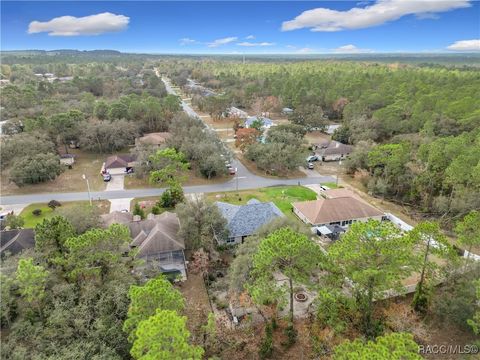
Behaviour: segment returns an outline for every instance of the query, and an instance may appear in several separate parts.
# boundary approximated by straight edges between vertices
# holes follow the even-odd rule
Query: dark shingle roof
[[[283,214],[274,203],[270,202],[266,203],[262,203],[255,199],[251,199],[246,205],[234,205],[222,202],[216,202],[216,204],[225,219],[227,220],[229,232],[229,237],[249,236],[255,234],[258,229],[265,224],[267,224],[275,218],[284,216]]]
[[[180,237],[177,234],[180,228],[179,219],[175,213],[165,212],[160,215],[155,216],[149,219],[140,221],[133,221],[128,224],[131,234],[133,240],[131,246],[138,248],[138,257],[150,256],[166,252],[185,250],[184,240]]]
[[[101,215],[102,220],[106,227],[108,227],[113,224],[127,224],[133,220],[133,216],[132,214],[128,212],[115,211],[110,213]]]
[[[35,244],[35,234],[33,229],[19,229],[15,230],[1,231],[0,234],[0,245],[1,243],[0,253],[2,256],[7,250],[10,254],[14,255],[19,253],[25,249],[33,248]]]
[[[316,154],[323,156],[329,155],[342,154],[344,155],[349,154],[353,151],[353,147],[336,141],[326,141],[318,144],[314,144],[317,146]]]
[[[111,168],[118,168],[127,167],[131,162],[135,161],[135,157],[134,155],[126,154],[119,154],[121,155],[116,155],[110,156],[106,159],[105,166],[106,169]]]

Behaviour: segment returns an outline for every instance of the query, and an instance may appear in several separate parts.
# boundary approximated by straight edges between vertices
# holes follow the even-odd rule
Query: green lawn
[[[39,203],[35,204],[32,204],[24,208],[20,215],[24,220],[24,228],[34,228],[37,224],[42,222],[44,219],[48,219],[53,217],[59,213],[55,211],[48,207],[46,203]],[[101,210],[102,213],[108,213],[110,204],[109,201],[103,200],[101,201],[94,201],[94,206],[98,206]],[[62,207],[65,208],[71,207],[75,205],[82,204],[88,204],[88,201],[80,201],[76,202],[70,202],[62,203]],[[41,213],[39,216],[33,215],[32,211],[36,209],[40,209]]]
[[[297,219],[292,212],[292,203],[295,202],[311,200],[316,200],[316,193],[310,189],[300,186],[286,186],[282,187],[272,187],[250,190],[217,193],[207,194],[207,199],[214,201],[221,201],[233,204],[244,204],[254,198],[262,202],[267,202],[271,201],[287,216]]]

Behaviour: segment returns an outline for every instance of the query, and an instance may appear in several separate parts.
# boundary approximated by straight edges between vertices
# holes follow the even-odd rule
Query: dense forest
[[[168,210],[178,216],[180,237],[184,238],[188,269],[188,281],[179,283],[158,275],[158,263],[149,269],[138,257],[127,226],[116,224],[105,226],[96,207],[83,204],[68,207],[52,199],[48,204],[54,214],[35,225],[35,245],[17,255],[2,254],[0,259],[2,359],[142,359],[288,359],[292,358],[363,359],[422,359],[418,345],[458,342],[474,351],[480,331],[480,267],[471,255],[464,257],[460,249],[478,252],[480,238],[480,71],[472,60],[446,56],[436,63],[429,57],[392,63],[390,57],[329,59],[258,57],[244,60],[240,57],[187,57],[122,54],[116,52],[34,51],[2,53],[2,131],[0,160],[2,176],[20,187],[52,180],[67,171],[59,158],[70,151],[102,161],[106,155],[132,151],[139,163],[133,175],[167,188],[150,209],[132,203],[132,214],[144,219]],[[242,190],[185,197],[181,183],[193,173],[208,180],[225,174],[235,144],[239,155],[276,175],[296,170],[308,153],[306,136],[331,124],[341,125],[332,138],[354,147],[354,151],[342,165],[346,176],[358,177],[372,195],[407,206],[425,216],[409,233],[386,221],[354,222],[339,240],[325,244],[304,224],[290,213],[267,222],[234,248],[216,241],[228,233],[227,222],[214,201],[241,203],[251,199]],[[200,119],[184,115],[179,98],[169,94],[156,69],[185,91],[189,78],[214,92],[213,96],[192,95],[192,105],[210,114],[214,122],[229,121],[224,111],[232,105],[254,114],[269,113],[288,120],[265,133],[258,119],[241,132],[238,121],[232,121],[238,137],[228,146]],[[135,144],[135,138],[150,132],[169,132],[169,137],[159,148]],[[254,189],[254,197],[266,190],[279,193],[284,204],[293,191],[311,191],[301,186]],[[296,315],[302,303],[293,298],[300,293],[311,299],[303,318]],[[8,215],[8,228],[21,230],[25,222],[21,216]],[[235,305],[254,310],[235,319],[229,311]],[[412,295],[404,295],[407,280],[413,280]],[[290,115],[281,114],[284,107],[294,110]],[[451,231],[447,237],[441,225]],[[100,177],[97,163],[93,172]]]
[[[152,155],[155,149],[133,148],[136,138],[146,133],[169,131],[172,120],[180,113],[180,102],[177,96],[167,94],[164,84],[153,70],[153,63],[140,58],[106,52],[104,63],[100,54],[95,62],[69,63],[64,55],[41,56],[29,55],[29,64],[1,64],[2,88],[2,111],[1,168],[5,181],[10,181],[20,186],[54,180],[65,168],[60,164],[58,155],[68,153],[71,147],[80,147],[83,151],[98,155],[132,151],[138,157]],[[191,160],[198,174],[208,178],[225,173],[225,167],[219,155],[225,150],[215,137],[205,138],[201,134],[203,144],[192,145]],[[172,140],[179,148],[182,141],[180,137]],[[87,61],[97,54],[93,52],[88,54]],[[112,62],[110,56],[116,56],[116,61]]]
[[[342,125],[332,137],[342,142],[355,145],[356,151],[345,164],[348,174],[362,171],[368,174],[363,180],[371,193],[411,206],[424,213],[441,217],[448,222],[480,207],[480,102],[480,71],[475,67],[454,68],[435,66],[418,66],[401,63],[387,64],[372,62],[311,61],[280,64],[264,63],[235,64],[217,61],[203,62],[185,61],[175,67],[160,66],[180,82],[182,78],[191,77],[220,94],[201,105],[214,108],[217,103],[228,104],[256,111],[277,111],[283,107],[295,109],[289,120],[308,128],[322,127],[329,123],[338,123]]]

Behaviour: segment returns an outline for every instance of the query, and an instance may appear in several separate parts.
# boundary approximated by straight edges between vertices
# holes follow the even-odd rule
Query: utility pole
[[[239,181],[238,176],[238,168],[235,168],[236,180],[236,190],[238,193],[238,186],[239,188],[238,179]]]
[[[84,174],[83,173],[82,177],[85,181],[86,180],[87,187],[88,193],[89,198],[90,206],[92,206],[92,201],[90,189],[88,177]]]
[[[339,168],[336,174],[336,187],[338,187],[338,171],[340,171],[340,170]],[[339,166],[341,167],[342,163],[341,159],[339,162]]]

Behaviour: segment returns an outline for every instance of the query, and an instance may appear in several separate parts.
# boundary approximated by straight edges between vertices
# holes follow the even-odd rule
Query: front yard
[[[51,209],[46,203],[35,203],[37,204],[32,204],[24,208],[20,214],[20,215],[24,220],[24,228],[34,228],[37,224],[42,223],[44,219],[48,219],[53,217],[58,214],[55,210]],[[109,212],[110,204],[109,200],[103,200],[99,201],[94,201],[93,205],[98,207],[102,214]],[[61,208],[66,208],[81,204],[86,205],[90,202],[86,201],[77,201],[75,202],[70,202],[62,203]],[[33,211],[37,209],[42,211],[39,215],[34,215]]]
[[[221,201],[233,204],[246,204],[249,200],[254,198],[262,202],[272,202],[287,216],[294,219],[298,218],[292,213],[292,203],[301,201],[316,200],[317,198],[316,193],[312,190],[302,186],[279,186],[277,187],[272,187],[250,190],[214,193],[206,194],[206,198],[212,201]]]
[[[227,175],[213,178],[210,180],[202,176],[198,175],[194,169],[193,169],[185,173],[187,180],[181,184],[184,186],[207,185],[211,184],[222,183],[231,180],[232,177]],[[148,179],[148,175],[142,178],[137,177],[135,174],[130,174],[126,176],[125,175],[124,186],[125,189],[135,189],[156,187],[157,188],[163,188],[168,187],[164,184],[151,184]]]
[[[25,194],[49,192],[79,192],[87,191],[87,186],[85,180],[83,180],[82,175],[85,174],[89,180],[91,191],[101,191],[105,190],[106,186],[100,174],[102,164],[109,154],[102,155],[89,153],[76,149],[70,149],[70,153],[76,155],[75,162],[71,170],[66,167],[65,171],[52,181],[36,184],[27,185],[20,187],[9,181],[7,172],[2,171],[1,180],[1,193],[4,195]]]

